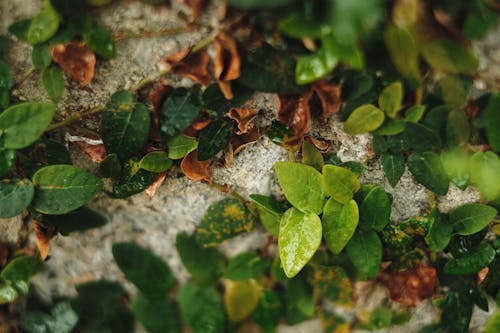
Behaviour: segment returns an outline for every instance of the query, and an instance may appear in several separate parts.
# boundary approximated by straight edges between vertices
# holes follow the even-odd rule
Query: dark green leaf
[[[193,138],[180,134],[175,136],[168,140],[167,144],[168,146],[168,157],[173,160],[181,159],[188,154],[198,148],[198,141],[194,138]]]
[[[26,179],[16,179],[12,180],[0,180],[0,218],[6,218],[13,217],[21,213],[29,206],[33,199],[34,195],[34,187],[30,180]]]
[[[434,209],[429,216],[433,221],[431,225],[428,233],[425,238],[425,240],[431,250],[436,252],[444,250],[448,245],[451,239],[453,232],[453,227],[441,214],[437,209]]]
[[[443,142],[446,138],[446,126],[448,115],[448,111],[446,106],[437,106],[428,111],[424,117],[422,124],[428,128],[433,130],[437,134],[439,138],[443,139]]]
[[[350,260],[359,272],[363,273],[368,277],[373,277],[377,275],[380,267],[382,256],[382,244],[377,234],[373,230],[367,231],[361,231],[356,231],[346,247],[346,253]]]
[[[67,235],[72,232],[82,231],[103,226],[107,223],[107,218],[95,211],[86,207],[82,207],[67,214],[61,215],[45,215],[43,218],[43,223],[50,225],[55,226],[59,232],[63,235]]]
[[[261,257],[255,253],[251,252],[246,252],[240,254],[236,256],[230,260],[227,267],[224,272],[224,276],[229,279],[234,280],[245,280],[258,277],[266,271],[270,266],[270,261]]]
[[[10,95],[9,90],[4,88],[0,88],[0,111],[7,108],[10,104]]]
[[[339,254],[343,249],[351,238],[359,222],[359,213],[357,203],[352,199],[345,204],[341,204],[332,198],[330,198],[325,205],[322,217],[323,237],[324,237],[328,247],[334,254]]]
[[[149,333],[178,333],[182,332],[182,327],[179,310],[176,304],[172,301],[168,301],[164,299],[154,300],[150,300],[140,294],[132,300],[131,309],[137,319]]]
[[[302,145],[302,161],[304,164],[309,165],[320,171],[322,170],[324,164],[324,160],[323,156],[319,150],[311,143],[307,141],[304,141]]]
[[[139,163],[133,160],[128,160],[122,167],[121,173],[118,177],[114,179],[113,186],[113,190],[112,195],[116,198],[125,198],[143,191],[147,188],[156,180],[158,175],[155,173],[144,170],[139,168]]]
[[[130,242],[114,243],[112,249],[113,256],[117,264],[124,274],[127,279],[136,285],[139,290],[144,293],[144,295],[150,299],[163,299],[175,283],[175,280],[169,268],[162,259],[147,249]]]
[[[455,232],[461,235],[470,235],[478,232],[485,228],[493,221],[497,214],[496,209],[490,206],[472,203],[468,203],[461,206],[452,211],[449,216],[450,221],[453,225]]]
[[[11,24],[8,28],[9,32],[16,36],[19,39],[23,41],[27,41],[27,38],[28,30],[31,24],[32,20],[33,19],[29,18],[27,19],[22,19],[15,22]]]
[[[167,153],[163,151],[152,151],[144,156],[139,163],[139,167],[147,171],[158,173],[163,172],[169,169],[172,165],[173,161],[169,158]]]
[[[113,59],[116,55],[116,50],[114,40],[110,33],[105,27],[101,26],[97,26],[92,28],[88,31],[84,33],[83,37],[86,42],[88,47],[92,50],[98,55],[106,59]]]
[[[8,149],[4,150],[0,150],[0,177],[3,177],[10,172],[10,171],[14,165],[16,157],[16,152],[13,150]]]
[[[50,46],[46,43],[42,44],[36,45],[33,48],[31,56],[32,63],[34,68],[38,70],[43,70],[49,66],[52,60],[51,57],[49,47]]]
[[[290,207],[284,203],[276,200],[273,197],[256,194],[251,194],[250,197],[252,200],[256,202],[259,206],[276,215],[279,215],[285,212]]]
[[[384,173],[391,186],[394,187],[396,186],[404,172],[405,168],[405,160],[403,155],[396,154],[385,153],[381,155],[380,160]]]
[[[223,119],[220,119],[213,121],[201,131],[199,136],[198,151],[198,160],[203,161],[207,160],[225,148],[229,142],[233,134],[233,126],[231,122]]]
[[[425,152],[423,153],[413,153],[408,159],[408,167],[411,173],[416,180],[425,187],[439,195],[446,195],[448,191],[449,181],[443,168],[440,157],[436,154],[432,152]]]
[[[119,159],[117,154],[110,154],[105,157],[105,159],[100,163],[99,168],[99,170],[103,177],[108,178],[113,178],[119,176],[121,172],[121,167]]]
[[[391,209],[391,202],[388,195],[382,186],[376,186],[366,195],[360,207],[360,213],[361,227],[365,230],[372,229],[380,232],[390,221]]]
[[[252,319],[261,327],[264,333],[274,333],[275,329],[279,322],[283,309],[282,303],[278,295],[274,292],[270,290],[264,289],[256,309],[255,310],[252,315]]]
[[[214,112],[218,116],[224,116],[231,108],[238,107],[245,103],[252,95],[253,91],[242,84],[238,81],[232,81],[231,84],[231,88],[233,95],[233,99],[226,99],[220,89],[218,84],[213,84],[207,87],[203,93],[203,102],[206,108]]]
[[[29,312],[21,318],[20,324],[23,329],[31,333],[68,333],[72,332],[78,321],[78,317],[74,310],[71,307],[70,303],[66,301],[56,304],[52,310],[50,315],[39,311]]]
[[[55,10],[50,6],[46,6],[43,10],[39,12],[36,16],[32,18],[26,36],[27,41],[31,44],[37,44],[42,43],[46,41],[52,37],[57,31],[59,27],[60,20],[59,16]]]
[[[164,141],[168,142],[168,139],[178,134],[191,125],[201,111],[202,109],[200,92],[199,87],[196,86],[190,89],[181,88],[177,88],[172,91],[162,105],[160,117],[160,130],[163,137]]]
[[[465,36],[469,39],[478,39],[482,37],[487,33],[489,29],[493,28],[498,22],[498,14],[494,10],[487,7],[486,5],[487,1],[482,2],[475,2],[480,7],[474,11],[468,11],[463,27],[463,32]]]
[[[76,209],[82,206],[95,196],[103,187],[103,181],[86,171],[74,167],[70,165],[51,165],[38,170],[33,177],[33,183],[36,189],[36,195],[33,204],[34,208],[41,213],[57,215],[64,214]]]
[[[42,83],[47,94],[52,101],[56,103],[59,102],[62,97],[64,92],[65,84],[64,78],[61,70],[57,67],[50,67],[43,70],[41,77]]]
[[[441,141],[436,131],[424,125],[417,123],[407,122],[405,131],[402,138],[410,148],[417,152],[424,152],[435,149],[441,147]]]
[[[393,136],[401,133],[405,131],[406,125],[405,121],[399,120],[390,120],[384,124],[376,130],[375,130],[373,134],[376,135],[380,135]]]
[[[286,312],[286,320],[288,325],[294,325],[311,318],[314,314],[315,308],[313,293],[309,284],[305,281],[304,276],[300,276],[293,279],[286,280],[286,292],[285,296]]]
[[[41,271],[43,267],[43,262],[38,258],[33,257],[26,255],[22,255],[11,260],[3,269],[0,274],[0,279],[7,281],[13,282],[22,281],[28,282],[31,277]]]
[[[490,98],[487,106],[484,110],[486,123],[486,133],[488,140],[489,145],[498,153],[500,153],[500,98],[500,94],[492,94]]]
[[[486,244],[482,244],[477,247],[461,257],[453,259],[447,262],[444,267],[444,272],[448,274],[459,275],[465,275],[472,274],[476,273],[493,261],[495,257],[496,253],[494,249],[490,245]]]
[[[227,2],[229,6],[235,7],[241,9],[249,10],[252,9],[271,8],[283,6],[287,5],[293,2],[293,0],[238,0],[228,0]]]
[[[375,130],[383,124],[385,117],[383,112],[379,109],[371,104],[367,104],[359,107],[354,110],[348,118],[344,124],[344,131],[349,134],[353,135],[360,134],[368,132]]]
[[[444,327],[444,332],[467,333],[473,309],[473,304],[472,300],[468,294],[462,291],[451,290],[447,292],[442,306],[443,310],[441,317],[441,326]]]

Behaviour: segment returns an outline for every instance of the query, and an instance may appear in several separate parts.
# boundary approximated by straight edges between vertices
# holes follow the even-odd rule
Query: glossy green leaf
[[[31,20],[26,36],[27,41],[31,44],[38,44],[46,41],[50,39],[57,31],[59,27],[60,18],[56,11],[50,6],[47,6],[35,16]]]
[[[139,163],[134,160],[128,160],[122,167],[121,174],[113,180],[113,187],[112,196],[116,198],[125,198],[143,191],[147,188],[157,179],[158,175],[155,173],[144,170],[139,168]]]
[[[414,105],[405,111],[404,120],[409,122],[413,122],[416,123],[420,121],[425,111],[426,107],[425,105]]]
[[[313,213],[304,213],[295,208],[291,208],[284,213],[280,223],[280,227],[278,239],[279,254],[284,271],[288,278],[292,278],[299,273],[312,257],[321,243],[322,231],[321,221],[317,215]]]
[[[453,225],[455,232],[461,235],[470,235],[478,232],[485,228],[493,221],[497,214],[497,210],[493,207],[481,204],[467,203],[453,210],[449,216],[450,221]]]
[[[27,147],[36,141],[43,133],[51,121],[55,111],[55,105],[51,103],[37,102],[25,102],[9,107],[0,114],[0,131],[2,134],[3,145],[5,148],[16,149]]]
[[[99,166],[99,171],[103,177],[107,178],[111,178],[119,176],[121,172],[121,167],[119,159],[118,160],[118,155],[113,153],[106,156]]]
[[[213,121],[201,131],[199,136],[198,151],[198,160],[203,161],[207,160],[225,148],[233,135],[233,124],[229,121],[222,119],[217,120]]]
[[[497,252],[488,244],[480,244],[480,245],[463,256],[458,258],[453,259],[447,262],[444,267],[444,272],[448,274],[459,275],[465,275],[472,274],[476,273],[493,261]]]
[[[91,209],[86,207],[82,207],[67,214],[59,215],[45,215],[43,218],[43,224],[51,225],[57,228],[58,231],[63,235],[67,235],[73,232],[77,232],[99,227],[104,226],[107,222],[106,217]]]
[[[382,244],[379,237],[373,230],[367,231],[361,231],[356,231],[346,247],[346,252],[348,257],[358,271],[364,274],[368,277],[373,277],[377,275],[380,267],[382,256]]]
[[[470,162],[470,179],[479,189],[482,195],[488,200],[493,200],[500,196],[500,157],[491,151],[484,152],[478,151],[472,156]]]
[[[35,45],[32,50],[31,57],[32,63],[34,68],[38,70],[43,70],[48,67],[51,63],[52,61],[50,53],[49,47],[50,46],[46,43],[43,44]]]
[[[43,266],[43,262],[38,258],[33,257],[26,255],[22,255],[11,260],[3,269],[0,274],[0,279],[12,282],[23,281],[27,282],[34,275],[42,270]]]
[[[463,190],[468,186],[469,178],[470,178],[469,171],[469,157],[465,151],[459,148],[455,148],[450,150],[441,152],[441,159],[443,167],[449,179],[453,183],[459,188]]]
[[[446,195],[448,191],[449,181],[447,176],[443,168],[440,157],[436,153],[430,152],[425,152],[423,153],[413,153],[408,159],[408,168],[414,178],[425,187],[439,195]]]
[[[253,279],[240,281],[229,281],[225,284],[224,303],[230,322],[239,322],[246,318],[254,311],[257,306],[262,293],[262,287]]]
[[[95,196],[103,187],[103,181],[88,172],[69,165],[51,165],[38,170],[33,177],[33,184],[35,185],[36,193],[33,203],[34,208],[41,213],[57,215],[67,213],[82,206]]]
[[[287,200],[296,208],[304,212],[309,212],[317,214],[321,213],[325,196],[322,189],[322,175],[314,168],[306,165],[292,162],[276,162],[274,168],[280,185]]]
[[[300,56],[297,59],[297,63],[295,71],[295,79],[298,85],[302,85],[313,82],[328,75],[335,67],[339,61],[338,57],[324,47],[321,47],[316,53]]]
[[[65,84],[64,78],[61,70],[57,67],[50,67],[43,70],[41,76],[41,80],[44,88],[47,94],[52,101],[56,103],[59,102],[62,97],[64,92]]]
[[[441,38],[425,44],[421,49],[422,54],[425,59],[433,69],[447,71],[453,73],[458,73],[473,74],[477,69],[479,64],[478,60],[474,55],[471,49],[470,49],[456,41],[451,39]]]
[[[246,280],[259,277],[262,274],[270,267],[270,261],[260,256],[253,252],[245,252],[236,256],[230,260],[227,267],[224,272],[224,276],[229,279],[234,280]]]
[[[447,141],[449,145],[454,146],[458,146],[467,143],[469,139],[471,131],[467,116],[464,111],[451,111],[448,115],[448,119],[447,123],[446,130]]]
[[[327,27],[319,21],[311,18],[307,18],[300,12],[292,12],[280,20],[278,24],[278,29],[283,33],[291,37],[298,38],[317,38],[321,37],[322,33]]]
[[[341,204],[332,198],[330,198],[325,205],[322,217],[323,235],[328,247],[334,254],[338,254],[341,252],[353,235],[359,221],[359,210],[356,202],[352,199],[345,204]]]
[[[383,89],[380,95],[378,100],[378,104],[381,110],[385,112],[386,115],[390,118],[395,118],[398,112],[401,108],[403,97],[403,87],[401,82],[394,82]]]
[[[230,6],[238,8],[247,10],[254,9],[271,8],[275,7],[284,6],[289,4],[294,0],[270,0],[272,1],[266,0],[228,0],[227,3]]]
[[[16,154],[15,150],[7,149],[5,150],[0,150],[0,177],[3,177],[10,172],[15,163],[16,158]]]
[[[322,170],[324,164],[324,160],[323,156],[319,150],[311,143],[307,141],[304,141],[302,145],[302,161],[304,164],[309,165],[320,171]]]
[[[388,195],[382,186],[376,186],[368,192],[360,206],[360,215],[361,225],[364,230],[371,229],[378,231],[380,231],[390,222],[391,208],[391,202]]]
[[[213,284],[223,273],[225,266],[225,257],[215,248],[206,248],[199,245],[194,236],[190,236],[185,233],[179,233],[176,238],[176,247],[183,264],[195,281],[201,284]]]
[[[500,94],[492,94],[489,100],[487,107],[484,109],[486,126],[485,130],[489,145],[498,153],[500,153],[500,98]]]
[[[160,130],[163,137],[164,141],[168,142],[169,138],[175,136],[191,125],[201,111],[202,110],[200,93],[199,88],[196,87],[191,89],[177,88],[172,91],[162,105],[160,116]]]
[[[148,299],[163,299],[175,283],[175,280],[169,268],[162,258],[154,254],[149,250],[131,242],[122,242],[113,244],[112,250],[113,256],[117,264],[127,279],[133,283]]]
[[[405,76],[410,77],[419,78],[419,71],[418,56],[419,54],[416,43],[412,35],[406,29],[390,25],[386,29],[384,33],[384,40],[391,59],[398,71]]]
[[[385,153],[380,156],[380,161],[384,174],[392,187],[396,186],[404,172],[405,168],[405,161],[404,156],[400,154],[395,154]]]
[[[172,301],[168,301],[164,299],[150,300],[142,295],[138,295],[132,299],[131,305],[131,309],[135,317],[144,327],[149,333],[182,333],[182,324],[180,320],[180,314],[177,305]]]
[[[144,156],[139,163],[139,167],[147,171],[158,173],[163,172],[169,169],[172,165],[173,161],[169,158],[167,153],[163,151],[152,151]]]
[[[223,305],[217,292],[211,288],[199,286],[191,282],[189,282],[181,286],[178,295],[179,302],[183,318],[189,325],[195,333],[219,333],[224,331],[226,317]]]
[[[432,220],[432,222],[428,233],[425,237],[425,240],[431,250],[436,252],[443,251],[448,245],[451,239],[453,232],[453,227],[441,214],[437,209],[434,209],[429,216]]]
[[[325,193],[333,197],[332,198],[341,203],[347,203],[352,198],[354,193],[358,191],[360,187],[360,183],[358,177],[354,172],[342,167],[331,165],[325,165],[323,168],[322,187]]]
[[[252,318],[262,329],[264,333],[274,333],[275,329],[278,324],[280,320],[281,315],[283,311],[283,306],[280,298],[277,293],[271,290],[264,289],[258,304],[255,310],[252,314]]]
[[[146,143],[148,136],[151,122],[149,110],[144,104],[134,102],[135,98],[133,94],[124,90],[119,90],[112,95],[106,105],[102,113],[101,122],[101,134],[107,154],[116,153],[121,161],[123,161],[137,153]]]
[[[199,244],[205,247],[214,246],[241,233],[250,231],[254,228],[255,222],[255,218],[242,203],[234,199],[224,199],[213,204],[208,208],[201,220],[200,224],[196,230],[196,239]]]
[[[168,140],[167,144],[168,146],[168,157],[173,160],[181,159],[188,154],[198,148],[198,141],[194,138],[193,138],[180,134],[175,136]]]
[[[215,83],[209,86],[204,90],[202,98],[203,98],[203,105],[218,116],[223,116],[233,108],[238,107],[244,104],[252,95],[254,91],[237,81],[231,81],[231,88],[233,95],[233,99],[226,99],[220,89],[219,85]]]
[[[367,104],[368,105],[363,105],[355,109],[348,118],[344,124],[344,131],[349,134],[353,135],[360,134],[368,132],[375,130],[381,126],[384,121],[385,117],[383,112],[379,109],[373,105]]]
[[[116,54],[116,50],[114,40],[110,32],[103,26],[97,26],[84,33],[83,37],[86,42],[88,47],[92,50],[98,55],[106,59],[110,59],[115,58]]]
[[[12,180],[0,180],[0,218],[6,218],[13,217],[23,212],[30,204],[34,196],[34,188],[32,183],[27,179],[16,179]]]
[[[313,283],[315,298],[324,297],[339,305],[348,307],[353,305],[353,284],[344,270],[338,266],[320,266],[315,269]]]

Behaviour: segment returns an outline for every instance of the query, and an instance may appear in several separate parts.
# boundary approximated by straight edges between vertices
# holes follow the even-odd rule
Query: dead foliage
[[[195,181],[211,181],[210,160],[204,161],[199,161],[197,157],[197,151],[195,150],[184,157],[181,163],[181,169],[188,179]]]
[[[56,235],[56,231],[55,227],[51,226],[46,228],[37,222],[35,222],[34,226],[34,230],[36,238],[36,245],[38,249],[40,256],[42,260],[46,260],[48,256],[50,244],[50,240]]]
[[[248,108],[239,107],[237,108],[232,108],[228,113],[228,117],[236,121],[239,130],[235,133],[239,135],[247,134],[253,126],[252,122],[257,116],[260,110]]]
[[[335,86],[327,83],[323,81],[316,81],[312,86],[312,90],[318,97],[321,102],[322,108],[322,115],[325,119],[338,112],[339,112],[342,104],[341,97],[341,91],[339,86]]]
[[[73,141],[73,143],[81,152],[87,156],[95,163],[101,163],[104,159],[106,156],[106,152],[105,148],[103,144],[95,145],[82,141]]]
[[[208,65],[210,61],[210,57],[205,49],[192,53],[190,47],[177,53],[171,55],[164,60],[171,66],[171,70],[173,73],[187,77],[200,84],[206,86],[211,83],[212,79],[208,70]]]
[[[82,87],[87,85],[92,79],[94,75],[94,70],[96,59],[94,52],[89,49],[84,43],[73,41],[63,44],[57,44],[53,45],[50,51],[52,60],[56,63],[75,80],[79,82]]]
[[[305,134],[309,131],[311,124],[311,113],[309,105],[309,101],[312,95],[311,91],[303,94],[279,95],[278,112],[278,118],[281,123],[292,130],[294,134],[293,137],[286,139],[287,144],[301,142]]]
[[[163,172],[159,174],[154,182],[144,191],[148,198],[152,199],[158,190],[164,182],[166,177],[167,172]]]
[[[186,129],[183,132],[183,134],[190,137],[197,138],[201,130],[203,129],[210,124],[212,120],[209,118],[203,115],[201,115]]]
[[[216,37],[214,43],[215,52],[214,65],[214,73],[220,89],[226,99],[231,99],[233,95],[230,83],[229,81],[239,78],[241,65],[241,59],[237,49],[236,41],[229,35],[224,33],[219,33]]]

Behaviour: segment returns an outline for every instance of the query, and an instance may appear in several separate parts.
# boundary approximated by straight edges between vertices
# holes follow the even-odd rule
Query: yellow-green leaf
[[[332,198],[329,199],[325,205],[322,217],[323,234],[328,247],[334,254],[339,254],[346,245],[354,233],[359,221],[359,213],[357,203],[352,199],[345,204],[340,204]]]
[[[360,134],[372,131],[376,129],[382,125],[384,121],[385,117],[383,112],[378,108],[371,104],[367,104],[359,107],[354,110],[348,118],[344,124],[344,131],[349,134],[353,135]]]
[[[341,203],[347,203],[352,198],[354,193],[358,191],[360,187],[360,183],[357,174],[345,168],[333,165],[325,165],[323,168],[323,182],[322,184],[324,192],[333,197],[332,198]]]
[[[395,118],[398,112],[401,108],[401,104],[403,99],[403,87],[401,82],[395,82],[384,88],[378,99],[378,103],[380,108],[385,112],[387,116],[391,118]]]
[[[262,293],[262,287],[253,279],[242,281],[234,281],[228,280],[225,285],[224,303],[229,319],[234,322],[238,322],[241,321],[247,317],[254,311],[257,306]]]

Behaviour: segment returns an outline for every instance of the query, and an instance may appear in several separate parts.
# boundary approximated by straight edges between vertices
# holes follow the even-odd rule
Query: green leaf
[[[264,289],[258,304],[255,310],[252,314],[252,318],[262,329],[264,333],[274,333],[276,327],[279,323],[283,309],[282,303],[280,297],[274,291],[270,290]]]
[[[494,333],[500,331],[500,312],[496,312],[498,313],[493,314],[488,321],[485,328],[484,333]]]
[[[419,78],[420,76],[419,72],[418,57],[419,54],[416,43],[412,35],[404,28],[389,25],[384,32],[384,40],[390,57],[397,70],[403,75],[407,77]]]
[[[338,254],[341,252],[353,235],[359,221],[359,213],[357,204],[353,199],[342,205],[332,198],[330,198],[325,205],[322,217],[323,234],[328,247],[334,254]]]
[[[360,187],[360,183],[358,177],[354,172],[342,167],[331,165],[325,165],[323,168],[322,187],[325,193],[333,197],[332,198],[341,203],[347,203],[352,198],[354,193],[358,191]]]
[[[439,155],[432,152],[425,152],[423,153],[413,153],[408,159],[408,168],[415,179],[421,184],[438,195],[446,195],[448,191],[449,181],[443,168]]]
[[[265,209],[271,213],[278,216],[285,212],[289,207],[288,205],[284,203],[277,200],[270,196],[266,196],[257,194],[250,194],[250,198],[255,202],[261,207]]]
[[[320,171],[322,170],[324,164],[324,160],[323,156],[319,150],[311,143],[307,141],[304,141],[302,145],[302,161],[304,164],[309,165]]]
[[[11,68],[11,66],[2,60],[0,58],[0,89],[7,91],[7,92],[13,87],[14,83]]]
[[[225,265],[225,257],[215,248],[204,248],[197,243],[194,235],[190,236],[185,233],[179,233],[176,238],[176,248],[184,266],[188,271],[196,282],[209,285],[214,283],[223,273]]]
[[[162,105],[160,116],[160,130],[164,141],[168,142],[169,138],[177,135],[190,126],[202,109],[200,91],[198,85],[190,89],[181,88],[177,88],[172,91]]]
[[[32,63],[34,68],[38,70],[43,70],[48,67],[51,63],[52,61],[49,48],[49,44],[45,43],[43,44],[35,45],[32,50],[31,57]]]
[[[391,202],[388,195],[382,186],[376,186],[372,189],[371,189],[365,197],[360,207],[360,211],[361,227],[366,230],[371,229],[378,231],[380,231],[390,222],[391,208]]]
[[[18,149],[26,147],[35,142],[43,133],[51,121],[55,111],[55,105],[52,103],[36,102],[25,102],[9,107],[0,114],[0,132],[2,132],[3,147],[11,149]]]
[[[381,110],[384,111],[389,118],[396,118],[398,112],[401,108],[403,97],[403,87],[401,82],[395,82],[384,88],[378,99],[378,104]]]
[[[353,135],[360,134],[372,131],[377,129],[383,124],[385,117],[383,112],[375,106],[370,104],[366,104],[359,107],[354,110],[348,118],[344,124],[344,131],[349,134]]]
[[[123,90],[119,90],[112,95],[106,105],[102,113],[101,122],[101,134],[107,154],[116,153],[121,161],[123,161],[131,157],[135,154],[143,147],[147,140],[151,122],[149,110],[144,104],[135,102],[133,93]]]
[[[139,163],[134,160],[128,160],[123,166],[120,175],[114,180],[113,185],[113,189],[112,196],[116,198],[125,198],[143,191],[147,188],[157,179],[158,175],[155,173],[144,170],[139,168]]]
[[[99,167],[99,171],[102,176],[106,178],[113,178],[119,176],[121,172],[121,167],[120,162],[118,158],[118,155],[113,153],[106,156],[104,160],[100,163]]]
[[[373,135],[378,135],[393,136],[401,133],[405,131],[406,125],[405,121],[399,120],[390,120],[384,124],[376,130],[374,131]]]
[[[298,12],[293,12],[280,19],[278,26],[279,31],[291,37],[299,39],[304,38],[320,38],[322,35],[322,30],[325,30],[326,26],[314,18],[310,18],[306,17],[301,12],[297,11]]]
[[[327,298],[337,304],[343,306],[349,307],[353,305],[353,284],[344,270],[338,266],[320,266],[315,269],[313,282],[314,294],[316,298],[323,297]]]
[[[441,140],[437,132],[433,129],[420,123],[406,122],[406,127],[405,131],[402,135],[402,139],[407,146],[416,152],[426,152],[432,150],[437,149],[441,147]]]
[[[5,150],[0,150],[0,177],[3,177],[9,173],[14,165],[16,160],[16,154],[15,150],[7,149]]]
[[[33,177],[33,183],[36,189],[36,193],[33,205],[36,210],[42,213],[55,215],[64,214],[76,209],[82,206],[95,196],[103,187],[103,181],[88,172],[69,165],[51,165],[38,170]]]
[[[500,157],[491,151],[484,152],[478,151],[471,157],[470,164],[470,179],[479,189],[482,195],[488,200],[493,200],[500,196]]]
[[[34,188],[32,183],[27,179],[21,179],[7,180],[0,180],[0,218],[6,218],[13,217],[23,212],[30,204],[34,196]]]
[[[73,232],[83,231],[86,230],[103,226],[107,223],[107,218],[95,211],[87,207],[82,207],[67,214],[59,215],[45,215],[43,218],[43,223],[49,225],[55,226],[62,235],[67,235]]]
[[[11,24],[8,28],[9,32],[16,36],[19,39],[23,41],[27,41],[27,39],[28,31],[32,21],[32,18],[28,18],[26,19],[21,19]]]
[[[158,173],[164,172],[169,169],[172,165],[173,161],[169,158],[167,153],[163,151],[152,151],[144,156],[140,161],[139,166],[143,169],[147,171]]]
[[[177,305],[172,301],[168,301],[164,299],[150,300],[142,295],[138,295],[132,300],[131,309],[137,319],[149,333],[182,333],[182,324],[180,320],[180,314]]]
[[[453,227],[447,220],[446,221],[436,208],[429,214],[433,221],[431,225],[428,233],[425,237],[425,240],[428,245],[430,250],[437,252],[442,251],[447,247],[451,239],[453,232]]]
[[[322,176],[317,170],[309,166],[292,162],[276,162],[274,168],[280,185],[287,200],[296,208],[304,212],[311,212],[317,214],[321,214],[325,196],[322,189]]]
[[[313,213],[304,213],[293,207],[285,212],[280,223],[280,227],[278,239],[279,255],[282,263],[283,269],[287,277],[291,278],[298,274],[309,261],[317,250],[321,242],[322,230],[321,221],[317,215]]]
[[[230,260],[227,267],[224,272],[224,276],[229,279],[234,280],[247,280],[253,278],[257,278],[267,270],[270,266],[270,261],[260,256],[253,252],[247,252],[239,254]]]
[[[193,138],[180,134],[175,136],[168,140],[167,144],[168,146],[168,157],[173,160],[181,159],[188,154],[198,148],[198,141],[194,138]]]
[[[382,244],[377,234],[373,230],[367,231],[363,231],[357,230],[349,242],[346,247],[346,252],[348,257],[358,271],[364,274],[368,277],[375,277],[379,270],[382,257]]]
[[[59,16],[55,10],[51,6],[47,6],[35,16],[31,20],[26,36],[27,41],[31,44],[37,44],[42,43],[50,39],[57,31],[59,27],[60,20]]]
[[[178,295],[179,302],[183,318],[191,327],[195,333],[219,333],[224,331],[226,319],[224,307],[217,292],[211,288],[205,287],[201,287],[191,282],[189,282],[181,286]]]
[[[205,247],[214,246],[225,240],[233,237],[241,233],[251,231],[254,227],[255,219],[244,205],[236,199],[224,199],[213,204],[208,208],[201,220],[200,224],[196,230],[196,239],[199,244]]]
[[[285,296],[286,312],[286,321],[288,325],[294,325],[310,318],[314,315],[315,309],[315,305],[312,288],[306,280],[305,282],[304,274],[293,279],[287,279],[285,282],[286,292]]]
[[[297,64],[295,70],[295,79],[298,85],[308,84],[326,76],[335,68],[339,61],[337,54],[331,53],[327,48],[323,47],[314,53],[297,57]]]
[[[217,119],[219,120],[212,121],[209,125],[202,129],[199,136],[198,151],[198,160],[203,161],[207,160],[225,148],[229,142],[233,134],[233,126],[232,122],[222,119]]]
[[[275,237],[277,237],[279,232],[279,224],[281,219],[281,215],[273,213],[266,209],[261,206],[257,206],[259,217],[261,223],[269,234]]]
[[[50,67],[43,70],[41,76],[41,80],[44,88],[47,94],[52,101],[56,103],[59,102],[62,97],[64,92],[65,84],[64,78],[61,70],[57,67]]]
[[[86,42],[88,47],[92,50],[98,55],[106,59],[110,59],[115,58],[116,54],[116,50],[114,40],[110,32],[103,26],[97,26],[92,28],[83,34],[83,37]]]
[[[487,106],[484,110],[486,126],[485,130],[489,145],[498,153],[500,153],[500,98],[500,94],[492,94],[490,98]]]
[[[149,299],[161,299],[165,297],[174,284],[175,280],[169,268],[165,263],[162,258],[154,254],[149,250],[131,242],[122,242],[113,244],[112,250],[113,256],[120,269],[125,275],[126,278],[130,281]]]
[[[468,142],[471,132],[471,131],[467,116],[465,112],[456,110],[458,111],[452,111],[448,113],[448,119],[446,129],[446,133],[448,145],[453,146],[457,146],[462,145]]]
[[[51,315],[38,311],[29,312],[21,318],[20,325],[23,329],[29,332],[34,333],[46,332],[50,333],[54,332],[59,333],[68,333],[72,332],[78,321],[78,317],[68,301],[62,302],[55,305],[51,312]]]
[[[5,281],[15,282],[20,281],[28,282],[30,278],[42,270],[43,266],[43,262],[38,258],[33,257],[26,255],[22,255],[11,260],[3,269],[0,274],[0,279],[3,279]]]
[[[404,156],[400,154],[395,154],[385,153],[380,156],[380,162],[385,175],[391,186],[394,187],[396,186],[404,172],[405,168],[405,161]]]
[[[254,91],[237,81],[233,81],[231,84],[231,88],[233,95],[233,99],[226,99],[220,89],[218,84],[213,84],[209,86],[204,90],[203,95],[203,102],[205,107],[212,111],[218,116],[224,116],[231,108],[238,107],[244,104],[252,95]]]
[[[0,282],[0,305],[13,302],[14,301],[19,297],[19,293],[17,289],[9,282]]]
[[[233,322],[240,322],[251,314],[257,306],[262,293],[262,287],[253,279],[242,281],[229,281],[225,284],[224,303],[229,319]]]
[[[461,235],[470,235],[478,232],[485,228],[493,221],[497,214],[497,210],[493,207],[481,204],[469,203],[461,206],[452,211],[449,216],[450,221],[453,225],[455,232]]]
[[[441,70],[454,73],[474,74],[477,69],[479,64],[478,60],[474,55],[471,49],[466,47],[454,40],[446,38],[441,38],[425,44],[421,49],[422,55],[429,64],[432,67],[437,70]]]
[[[459,148],[456,148],[451,150],[441,152],[441,159],[443,167],[449,179],[453,183],[459,188],[463,190],[468,186],[469,178],[470,178],[469,171],[469,157],[465,151]]]
[[[227,3],[230,6],[246,10],[254,9],[271,8],[283,6],[287,5],[293,2],[293,0],[270,0],[272,1],[266,0],[228,0]]]
[[[483,243],[478,246],[463,256],[458,258],[452,259],[445,264],[444,268],[444,272],[448,274],[457,275],[465,275],[472,274],[476,273],[486,266],[494,260],[496,255],[496,251],[489,245]]]
[[[408,122],[412,122],[416,123],[421,120],[422,117],[425,111],[426,107],[425,105],[414,105],[405,111],[404,120]]]

